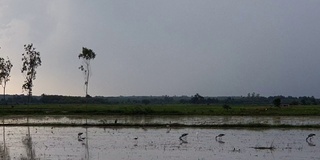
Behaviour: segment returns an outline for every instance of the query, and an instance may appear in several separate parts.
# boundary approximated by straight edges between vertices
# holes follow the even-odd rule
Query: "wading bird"
[[[78,138],[80,138],[83,133],[79,132],[81,133],[78,133]]]
[[[186,133],[182,134],[179,138],[181,141],[185,141],[185,139],[182,139],[188,135],[188,133]]]
[[[308,135],[306,139],[306,141],[310,140],[316,135],[312,133]]]
[[[85,139],[85,137],[81,137],[81,135],[84,133],[78,133],[78,141],[84,141]]]
[[[166,125],[167,129],[166,133],[168,133],[172,130],[171,129],[170,125]]]
[[[216,141],[218,138],[221,139],[221,137],[225,136],[225,134],[220,134],[215,137]]]

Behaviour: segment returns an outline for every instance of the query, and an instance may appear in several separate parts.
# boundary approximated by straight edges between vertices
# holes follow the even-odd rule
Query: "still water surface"
[[[153,160],[182,160],[186,159],[195,160],[230,159],[250,160],[263,159],[269,160],[278,159],[298,160],[305,159],[320,159],[320,137],[320,129],[266,129],[244,128],[240,129],[194,128],[172,128],[168,127],[158,128],[134,128],[108,127],[104,128],[92,127],[49,127],[33,126],[29,127],[23,126],[2,126],[0,129],[0,159],[11,160],[25,160],[29,159],[46,160],[88,160]],[[166,123],[174,120],[178,122],[178,118],[150,118],[153,120],[148,122],[148,118],[131,118],[126,117],[122,118],[117,117],[120,122],[131,122],[135,120],[140,123],[157,123],[162,120]],[[61,118],[44,117],[51,123],[54,121],[58,122],[71,120],[72,124],[78,122],[77,118],[73,119],[68,117]],[[90,123],[98,123],[102,119],[107,120],[102,123],[110,122],[112,124],[115,117],[108,118],[98,117],[95,121],[91,118]],[[216,123],[220,121],[211,122],[210,116],[205,120],[194,117],[194,123],[198,123],[206,121],[209,123]],[[39,117],[28,119],[32,122],[43,122]],[[317,134],[310,140],[306,141],[306,137],[311,133]],[[190,123],[185,116],[181,118],[180,123]],[[178,138],[184,133],[189,133],[183,141]],[[13,122],[12,118],[7,118],[4,123]],[[258,117],[258,119],[264,121],[268,121],[273,118],[271,116],[264,120]],[[215,137],[220,134],[225,134],[225,136],[216,139]],[[272,147],[275,149],[261,149],[261,147]],[[23,117],[14,120],[22,121]],[[235,118],[231,117],[227,122]],[[307,123],[307,121],[302,121],[301,123]],[[317,121],[316,117],[313,121]],[[286,121],[279,121],[282,123]]]
[[[292,125],[320,125],[320,116],[262,116],[177,116],[173,115],[169,116],[165,115],[165,116],[136,116],[110,115],[107,116],[86,116],[88,117],[80,116],[37,116],[29,117],[29,123],[36,124],[46,124],[44,123],[53,124],[70,124],[74,125],[81,124],[85,124],[87,119],[87,124],[113,124],[117,119],[117,123],[126,124],[167,124],[174,123],[188,125],[210,125],[233,124],[251,124],[255,123],[262,124],[279,125],[283,124]],[[5,118],[4,124],[22,124],[27,123],[27,116],[9,116]]]

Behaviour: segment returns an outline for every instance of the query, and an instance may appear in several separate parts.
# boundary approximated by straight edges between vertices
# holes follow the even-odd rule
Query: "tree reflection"
[[[86,137],[85,141],[86,139],[85,148],[86,149],[85,158],[87,160],[89,160],[89,150],[88,137],[88,127],[86,127]]]
[[[26,149],[26,157],[21,157],[21,160],[37,160],[36,156],[35,155],[35,148],[34,150],[33,145],[32,138],[30,132],[30,128],[28,125],[28,134],[24,137],[22,138],[22,142],[23,144]]]
[[[4,146],[0,145],[0,158],[3,160],[10,160],[10,156],[8,151],[9,151],[6,145],[5,138],[5,127],[3,124],[3,145]],[[3,123],[4,125],[4,121],[3,119]]]

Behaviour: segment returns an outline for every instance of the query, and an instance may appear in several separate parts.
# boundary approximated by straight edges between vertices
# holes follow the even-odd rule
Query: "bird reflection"
[[[218,143],[222,144],[226,143],[225,142],[221,140],[217,140]]]
[[[306,141],[307,142],[309,146],[315,146],[317,145],[312,142]]]

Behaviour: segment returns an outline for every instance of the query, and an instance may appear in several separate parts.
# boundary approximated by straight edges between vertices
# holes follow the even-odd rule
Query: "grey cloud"
[[[31,40],[42,53],[44,62],[35,86],[35,93],[83,95],[83,80],[77,68],[80,63],[77,56],[83,46],[91,48],[97,53],[97,57],[92,64],[93,74],[90,86],[91,95],[180,95],[184,94],[189,95],[197,93],[210,96],[229,95],[245,95],[249,92],[255,92],[264,95],[275,95],[279,94],[296,96],[309,95],[319,96],[317,83],[320,79],[320,75],[317,71],[320,48],[318,44],[320,40],[319,1],[279,1],[273,0],[269,1],[207,0],[200,1],[186,0],[168,0],[108,1],[83,1],[34,1],[30,3],[23,1],[6,1],[2,3],[12,7],[4,10],[9,16],[1,16],[1,33],[6,32],[4,25],[15,19],[30,26],[29,33],[25,34],[18,26],[16,33],[22,34],[21,40]],[[7,51],[18,52],[15,45],[7,49]],[[21,80],[11,82],[18,86]],[[31,12],[25,9],[35,7]],[[10,92],[18,92],[17,87]],[[12,78],[18,77],[18,72]]]

